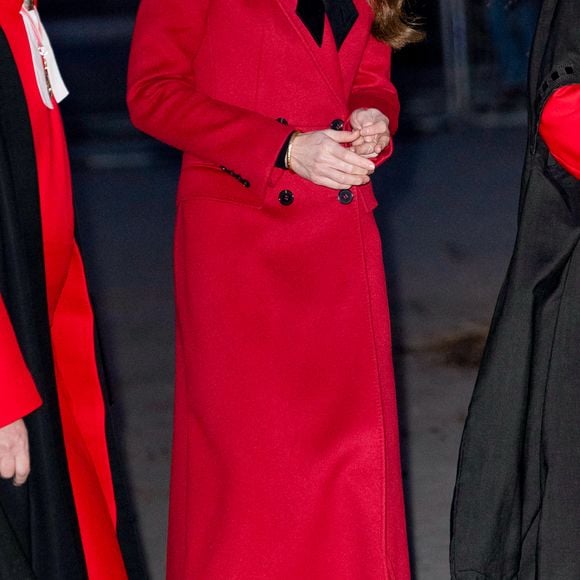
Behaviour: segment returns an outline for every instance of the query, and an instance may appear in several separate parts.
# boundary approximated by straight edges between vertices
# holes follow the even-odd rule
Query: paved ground
[[[395,158],[377,178],[383,204],[376,214],[383,234],[397,347],[396,360],[398,370],[409,519],[416,580],[444,580],[449,577],[447,569],[448,517],[459,438],[475,374],[473,359],[477,356],[513,242],[524,133],[518,129],[491,130],[471,129],[458,133],[408,138],[399,142]],[[110,155],[84,151],[84,164],[75,170],[78,212],[92,285],[106,343],[106,354],[122,411],[129,468],[152,578],[163,579],[171,431],[173,312],[171,288],[171,245],[174,191],[178,167],[174,160],[142,166],[138,157],[128,157],[137,163],[133,169]]]

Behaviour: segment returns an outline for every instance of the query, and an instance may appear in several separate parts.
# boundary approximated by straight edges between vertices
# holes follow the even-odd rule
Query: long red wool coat
[[[352,109],[375,106],[389,116],[394,129],[398,115],[398,99],[389,79],[390,49],[370,36],[372,13],[365,0],[354,0],[360,16],[338,52],[328,24],[320,48],[295,13],[297,0],[143,0],[136,28],[129,75],[129,107],[136,126],[185,153],[178,195],[175,255],[177,315],[177,375],[168,572],[168,579],[247,580],[406,580],[409,576],[387,302],[380,241],[372,211],[376,202],[370,185],[352,189],[352,203],[340,203],[337,191],[315,185],[290,172],[274,168],[276,158],[290,131],[324,129],[335,119],[347,120]]]

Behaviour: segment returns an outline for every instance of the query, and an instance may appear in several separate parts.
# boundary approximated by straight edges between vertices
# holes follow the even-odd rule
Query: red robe
[[[540,133],[555,159],[570,173],[577,179],[580,179],[580,84],[572,84],[558,89],[550,98],[546,104],[543,111],[540,124]]]
[[[127,577],[116,535],[116,508],[105,433],[105,412],[95,355],[93,314],[89,301],[82,261],[74,236],[74,222],[68,153],[59,110],[55,102],[52,110],[42,102],[34,71],[29,43],[20,13],[21,0],[2,0],[0,7],[0,26],[9,43],[24,90],[33,135],[40,202],[48,318],[50,322],[53,358],[68,465],[88,575],[91,580],[120,580]],[[0,425],[6,425],[31,413],[42,404],[34,382],[25,362],[3,299],[0,295]],[[42,466],[32,465],[32,478]]]
[[[355,0],[359,16],[338,52],[328,25],[320,48],[296,13],[296,0],[164,0],[143,0],[136,27],[129,73],[129,108],[136,126],[184,152],[177,215],[175,258],[177,317],[177,373],[168,566],[169,579],[408,580],[409,574],[387,301],[380,239],[372,211],[377,204],[371,186],[354,187],[347,193],[318,186],[274,165],[290,130],[327,129],[333,120],[346,121],[357,107],[376,107],[388,115],[395,130],[399,111],[396,92],[389,79],[391,50],[369,35],[373,16],[366,0]]]

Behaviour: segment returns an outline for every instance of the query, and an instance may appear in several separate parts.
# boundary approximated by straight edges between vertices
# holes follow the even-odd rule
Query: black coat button
[[[338,194],[338,199],[341,204],[346,205],[350,204],[353,200],[354,196],[351,190],[344,189],[346,190],[340,190]]]
[[[294,200],[294,196],[292,192],[289,190],[284,190],[280,192],[279,197],[279,202],[284,206],[288,206],[292,204]]]
[[[279,123],[286,126],[288,125],[288,123],[287,119],[281,117],[275,120]]]
[[[330,128],[333,130],[338,131],[342,131],[344,127],[344,121],[340,119],[334,119],[330,124]]]

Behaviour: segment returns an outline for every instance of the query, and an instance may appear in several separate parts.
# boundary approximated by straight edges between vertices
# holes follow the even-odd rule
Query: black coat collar
[[[358,12],[352,0],[298,0],[296,12],[318,45],[322,45],[324,29],[324,20],[325,14],[327,14],[337,47],[339,50],[348,35],[358,16]]]

